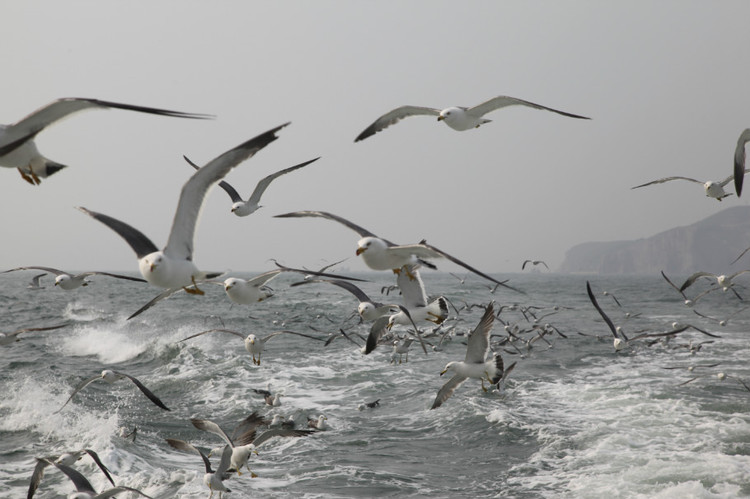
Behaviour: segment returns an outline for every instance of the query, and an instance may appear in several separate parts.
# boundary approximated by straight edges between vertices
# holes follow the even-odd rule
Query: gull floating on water
[[[282,175],[292,172],[318,160],[320,157],[313,159],[285,169],[276,172],[266,177],[259,181],[250,197],[245,201],[239,194],[230,184],[225,181],[221,181],[219,185],[230,197],[233,203],[231,208],[231,212],[240,217],[248,216],[262,207],[259,203],[261,198],[265,191],[273,180]],[[201,168],[185,156],[183,156],[186,161],[196,169]]]
[[[165,116],[198,119],[213,118],[209,115],[188,113],[119,103],[87,98],[63,98],[54,101],[39,109],[14,124],[6,125],[0,125],[0,166],[10,168],[16,168],[24,180],[34,185],[41,184],[41,178],[45,178],[63,169],[66,165],[55,162],[43,156],[38,150],[34,140],[38,134],[48,126],[76,112],[88,109],[104,109],[115,108]]]
[[[558,110],[509,96],[498,96],[472,107],[449,107],[442,110],[435,108],[408,105],[398,107],[381,116],[356,137],[355,142],[363,140],[407,117],[424,115],[437,117],[437,121],[442,121],[451,128],[458,131],[463,131],[478,127],[483,124],[491,122],[491,120],[484,118],[485,114],[508,106],[519,105],[536,109],[550,111],[568,117],[588,120],[590,118]]]
[[[319,217],[338,222],[359,234],[361,238],[358,242],[356,254],[360,256],[368,267],[374,270],[391,270],[398,274],[405,265],[415,265],[422,264],[435,270],[436,266],[427,260],[438,258],[445,258],[486,279],[515,291],[520,291],[483,273],[454,257],[423,241],[417,244],[403,245],[398,245],[379,237],[367,230],[339,216],[323,211],[299,211],[274,216],[278,218],[292,218]]]
[[[327,417],[321,414],[316,418],[308,418],[308,427],[321,431],[328,429],[327,422]]]
[[[123,275],[105,272],[93,271],[85,272],[77,274],[72,274],[61,270],[48,267],[38,266],[28,266],[24,267],[19,267],[2,272],[4,273],[22,270],[42,270],[56,275],[55,281],[55,285],[66,291],[76,289],[82,286],[86,286],[90,283],[86,278],[92,275],[103,275],[120,279],[141,282],[146,282],[144,279]]]
[[[180,289],[193,294],[204,294],[197,286],[197,282],[212,277],[199,270],[193,261],[194,236],[200,212],[206,195],[210,187],[221,179],[233,168],[249,158],[278,138],[276,134],[285,124],[270,130],[239,145],[214,159],[194,173],[182,188],[168,241],[163,250],[159,250],[154,243],[138,230],[127,224],[108,216],[79,207],[80,210],[106,225],[123,237],[135,252],[139,262],[139,269],[144,278],[153,285],[167,289],[166,296],[159,295],[163,298]],[[159,301],[158,298],[128,318],[134,317]]]
[[[504,366],[500,353],[494,353],[491,357],[487,358],[490,349],[489,338],[495,317],[493,304],[490,303],[475,329],[469,335],[465,361],[453,361],[448,363],[440,374],[442,375],[449,371],[454,373],[453,377],[439,390],[431,409],[435,409],[441,406],[455,391],[460,385],[470,378],[480,379],[483,391],[487,391],[483,384],[486,379],[491,386],[497,383],[503,378]]]
[[[101,374],[87,379],[78,384],[61,408],[54,412],[59,413],[78,392],[94,381],[101,379],[110,384],[125,378],[133,382],[146,397],[163,410],[169,411],[170,409],[157,397],[136,378],[126,373],[110,370],[102,370]]]
[[[59,325],[46,327],[32,328],[25,328],[6,333],[0,332],[0,346],[7,345],[20,340],[19,335],[23,333],[29,332],[42,331],[53,330],[61,328],[66,326],[69,324],[63,324]]]
[[[201,451],[190,443],[176,439],[166,438],[167,443],[172,447],[183,452],[196,453],[202,458],[205,467],[204,484],[209,488],[210,492],[209,499],[212,497],[215,491],[219,491],[219,499],[221,499],[223,492],[232,492],[222,483],[232,476],[228,471],[232,454],[232,449],[228,444],[224,447],[220,461],[216,470],[213,470],[209,458]]]
[[[231,334],[238,337],[244,341],[245,349],[252,355],[253,363],[260,366],[261,360],[261,355],[265,348],[265,343],[271,339],[281,334],[291,334],[308,338],[320,341],[326,340],[302,333],[286,330],[282,330],[274,332],[260,338],[254,334],[245,335],[237,331],[220,328],[216,329],[211,329],[197,333],[181,340],[180,342],[188,340],[208,333],[219,332]]]
[[[38,488],[44,475],[44,471],[46,467],[55,463],[67,466],[71,466],[77,461],[83,458],[84,455],[89,455],[92,459],[105,475],[111,484],[114,486],[116,485],[111,477],[107,468],[101,461],[97,453],[90,449],[83,449],[73,452],[67,452],[55,457],[55,456],[37,459],[37,463],[31,476],[29,488],[27,495],[27,499],[31,499]]]
[[[105,499],[127,491],[135,493],[147,498],[154,499],[139,490],[134,488],[123,486],[117,486],[107,490],[97,493],[90,483],[81,473],[70,467],[51,460],[37,458],[37,460],[45,460],[46,464],[54,466],[65,474],[73,483],[76,488],[77,492],[69,495],[69,499]]]

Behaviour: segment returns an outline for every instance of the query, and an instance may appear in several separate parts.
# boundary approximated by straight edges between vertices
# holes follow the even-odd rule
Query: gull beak
[[[446,118],[444,116],[440,115],[439,117],[438,115],[437,121],[442,121]]]
[[[447,371],[447,369],[444,369],[444,370],[440,372],[440,376],[444,375]]]
[[[155,267],[155,266],[152,262],[150,265],[150,270],[152,273],[154,269]]]
[[[356,254],[357,256],[361,255],[365,250],[365,248],[359,247],[358,249],[357,247]]]

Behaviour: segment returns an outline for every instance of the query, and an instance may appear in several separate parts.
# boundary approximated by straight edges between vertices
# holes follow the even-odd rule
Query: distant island
[[[569,249],[558,271],[562,273],[621,274],[653,274],[663,270],[668,274],[690,274],[699,270],[720,274],[728,274],[750,267],[750,251],[735,264],[731,264],[750,244],[750,206],[733,206],[693,224],[670,229],[650,237],[631,241],[589,242],[577,245]]]

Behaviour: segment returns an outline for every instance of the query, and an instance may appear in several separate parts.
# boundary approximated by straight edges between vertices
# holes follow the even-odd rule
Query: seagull
[[[77,492],[69,495],[68,497],[74,499],[105,499],[127,491],[136,493],[146,498],[153,499],[152,497],[147,495],[139,490],[134,488],[123,486],[118,486],[99,493],[98,494],[88,480],[80,473],[74,469],[54,461],[38,457],[36,461],[45,460],[47,465],[52,465],[64,473],[73,483],[76,488]]]
[[[275,407],[281,405],[281,401],[280,398],[282,394],[278,392],[274,394],[268,389],[252,389],[252,391],[263,396],[264,400],[267,405]],[[270,388],[270,382],[269,385]]]
[[[379,405],[380,399],[370,402],[366,402],[358,405],[358,411],[362,411],[366,409],[373,409],[380,406]]]
[[[402,268],[406,265],[413,265],[422,264],[430,268],[437,268],[427,259],[445,258],[488,280],[518,292],[522,292],[477,270],[454,257],[423,241],[417,244],[403,245],[398,245],[379,237],[367,230],[339,216],[323,211],[298,211],[274,216],[278,218],[291,218],[314,217],[324,218],[338,222],[358,233],[361,238],[358,243],[356,254],[360,256],[368,267],[374,270],[391,270],[395,273],[400,273]]]
[[[58,329],[66,326],[69,324],[63,324],[59,325],[46,327],[34,328],[25,328],[6,333],[0,332],[0,346],[7,345],[20,340],[19,335],[26,332],[43,331]]]
[[[27,499],[31,499],[38,488],[44,474],[44,469],[48,466],[55,463],[67,466],[71,466],[77,461],[83,458],[86,454],[90,456],[105,475],[114,488],[115,484],[111,477],[107,468],[101,461],[97,453],[90,449],[82,449],[77,451],[64,453],[56,457],[38,458],[37,463],[31,476],[29,488],[27,495]]]
[[[47,273],[46,272],[33,276],[31,282],[27,285],[27,289],[36,290],[40,290],[45,288],[41,285],[40,281],[42,277],[47,275]]]
[[[259,435],[256,434],[256,426],[252,424],[248,425],[241,435],[233,441],[221,428],[219,425],[209,420],[193,418],[190,421],[196,428],[216,435],[223,439],[231,450],[229,462],[230,466],[228,469],[236,471],[240,475],[242,466],[246,467],[253,477],[257,476],[249,469],[248,459],[253,451],[264,442],[276,436],[291,437],[299,437],[309,434],[310,430],[298,430],[283,428],[269,429]]]
[[[530,263],[535,266],[542,264],[549,270],[548,266],[544,261],[540,260],[528,260],[528,259],[523,262],[522,266],[522,270],[524,270],[526,265]]]
[[[33,185],[41,184],[41,178],[45,178],[63,169],[66,165],[55,162],[43,156],[38,150],[34,140],[38,134],[48,126],[76,112],[88,109],[104,109],[115,108],[172,117],[199,119],[210,119],[210,115],[188,113],[119,103],[88,98],[63,98],[54,101],[39,109],[14,124],[6,125],[0,125],[0,166],[10,168],[16,168],[23,179]]]
[[[469,378],[480,379],[484,392],[488,390],[484,386],[485,379],[492,385],[497,384],[503,377],[504,367],[502,358],[499,353],[494,353],[491,358],[485,359],[490,351],[489,339],[495,316],[493,304],[490,303],[475,329],[469,335],[466,355],[464,361],[453,361],[448,363],[440,374],[444,375],[448,370],[456,374],[439,390],[431,409],[435,409],[441,406],[454,392],[458,387]]]
[[[321,414],[316,418],[308,418],[308,427],[316,430],[323,431],[328,428],[327,423],[327,417]]]
[[[141,282],[146,282],[144,279],[105,272],[92,271],[75,274],[69,273],[61,270],[48,267],[36,266],[28,266],[24,267],[19,267],[2,272],[4,273],[22,270],[42,270],[56,275],[55,281],[55,285],[66,291],[76,289],[83,286],[87,286],[89,282],[86,278],[92,275],[104,275],[120,279]]]
[[[313,159],[285,169],[276,172],[266,177],[259,181],[250,197],[245,201],[233,187],[225,181],[221,181],[219,185],[230,197],[233,203],[231,208],[231,212],[240,217],[248,216],[262,207],[259,203],[262,195],[273,180],[280,176],[301,168],[320,159],[320,157]],[[187,157],[183,156],[186,161],[197,170],[200,167],[194,163]]]
[[[732,194],[724,192],[724,187],[735,178],[734,173],[721,181],[702,181],[687,177],[679,176],[672,176],[659,179],[630,188],[635,189],[655,184],[663,183],[674,180],[684,180],[703,185],[707,197],[713,198],[719,201],[726,197],[730,196]]]
[[[730,314],[724,319],[720,319],[712,317],[705,315],[694,309],[694,313],[699,316],[713,321],[717,322],[720,326],[725,327],[730,319],[734,316],[750,308],[750,304],[737,310]]]
[[[275,134],[288,123],[265,132],[224,153],[211,161],[192,175],[182,188],[168,241],[163,250],[159,250],[151,240],[138,230],[114,218],[79,207],[78,209],[106,225],[123,237],[135,252],[139,262],[139,269],[144,278],[150,283],[167,291],[183,289],[192,294],[204,294],[197,286],[196,281],[212,277],[199,270],[193,261],[194,234],[203,202],[210,187],[222,178],[233,168],[278,138]]]
[[[110,384],[111,384],[121,379],[126,378],[133,382],[147,398],[163,410],[169,411],[170,409],[157,397],[136,378],[128,374],[121,372],[105,369],[98,375],[87,379],[78,384],[61,408],[54,412],[55,414],[59,413],[78,392],[91,383],[97,380],[101,379]]]
[[[283,270],[273,270],[261,274],[250,279],[246,279],[231,277],[223,281],[224,290],[226,294],[233,303],[244,305],[255,304],[273,296],[273,290],[266,284],[278,276]]]
[[[446,299],[442,295],[429,303],[422,279],[416,266],[407,266],[406,272],[402,272],[397,275],[397,284],[401,292],[408,315],[401,310],[389,317],[387,328],[391,329],[395,324],[410,325],[423,321],[428,321],[438,325],[442,324],[448,316],[449,311]]]
[[[744,177],[746,172],[745,165],[746,156],[745,149],[746,142],[750,141],[750,128],[743,130],[738,139],[734,157],[733,178],[737,197],[741,196]]]
[[[483,117],[487,113],[502,108],[514,105],[519,105],[553,112],[568,117],[588,120],[590,118],[565,112],[509,96],[498,96],[473,107],[450,107],[443,109],[405,105],[392,110],[380,117],[355,138],[355,142],[363,140],[407,117],[421,115],[436,116],[438,121],[442,121],[451,128],[458,131],[463,131],[478,127],[492,121]]]
[[[170,446],[178,450],[199,454],[203,461],[205,467],[204,482],[210,491],[209,499],[213,496],[214,491],[218,491],[220,499],[223,492],[232,492],[222,482],[232,476],[227,471],[230,465],[230,459],[232,455],[232,448],[228,445],[224,447],[220,461],[216,470],[212,469],[209,458],[201,451],[193,445],[181,440],[168,438],[165,439]]]
[[[702,277],[711,278],[715,279],[718,285],[725,292],[734,286],[733,280],[738,276],[748,272],[750,272],[750,269],[746,269],[734,273],[730,275],[718,275],[708,272],[700,271],[693,274],[687,278],[685,282],[681,285],[680,290],[683,291],[693,284],[694,284],[696,280]]]
[[[401,340],[397,339],[393,341],[393,348],[391,356],[391,364],[395,364],[396,355],[398,358],[398,364],[402,364],[402,359],[405,354],[406,358],[403,362],[408,362],[408,355],[410,347],[414,340],[410,337],[405,337]]]
[[[260,357],[265,348],[265,343],[272,338],[285,333],[304,337],[320,341],[325,341],[325,340],[306,334],[288,330],[282,330],[271,333],[263,337],[259,337],[254,334],[245,335],[237,331],[226,329],[210,329],[195,334],[181,340],[180,342],[188,340],[207,333],[218,332],[228,333],[237,336],[244,341],[245,348],[252,356],[254,364],[259,366],[261,361]]]
[[[605,322],[611,331],[614,337],[613,344],[615,351],[619,351],[625,348],[628,339],[623,332],[621,328],[615,327],[611,320],[600,307],[591,289],[589,282],[587,280],[586,287],[590,300]]]
[[[381,317],[394,314],[399,311],[397,306],[390,304],[385,304],[374,301],[367,294],[354,284],[350,282],[338,279],[310,279],[310,280],[294,283],[290,286],[296,286],[311,283],[322,283],[324,282],[332,284],[348,291],[356,297],[359,302],[357,312],[364,321],[373,321]]]

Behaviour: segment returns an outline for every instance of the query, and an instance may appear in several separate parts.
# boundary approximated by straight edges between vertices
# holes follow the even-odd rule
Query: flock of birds
[[[277,172],[260,180],[250,197],[245,199],[223,177],[277,139],[287,123],[270,129],[217,156],[202,167],[184,158],[195,171],[182,188],[167,243],[161,248],[131,224],[81,206],[77,209],[117,233],[134,251],[141,278],[93,270],[77,274],[45,266],[22,266],[4,272],[38,270],[28,288],[41,290],[40,280],[48,273],[55,275],[55,285],[67,291],[86,286],[93,275],[144,282],[162,291],[127,318],[132,319],[178,291],[201,296],[206,286],[221,285],[232,304],[247,305],[260,303],[274,294],[268,283],[283,273],[303,274],[304,278],[293,286],[334,286],[348,292],[357,299],[356,315],[358,322],[371,324],[369,335],[358,342],[344,328],[327,338],[282,329],[263,337],[222,328],[208,329],[181,340],[185,342],[201,335],[219,333],[239,337],[256,365],[260,365],[265,343],[284,333],[327,343],[342,336],[358,345],[365,356],[383,344],[393,346],[391,362],[408,362],[409,347],[416,342],[424,350],[440,351],[444,342],[460,332],[446,324],[451,307],[460,312],[446,297],[427,294],[420,273],[421,268],[436,269],[435,260],[448,260],[487,282],[491,293],[500,287],[518,293],[524,292],[483,272],[423,240],[409,244],[396,244],[334,213],[308,210],[279,214],[276,218],[320,218],[341,224],[359,235],[355,252],[371,270],[395,273],[397,283],[383,288],[382,294],[389,297],[382,303],[371,298],[356,283],[359,279],[329,272],[329,267],[315,271],[287,267],[277,263],[277,268],[248,280],[200,270],[193,259],[194,238],[201,207],[210,188],[217,183],[230,196],[232,214],[243,218],[259,210],[261,198],[273,180],[315,163],[315,158]],[[551,324],[542,322],[546,311],[529,307],[519,309],[531,326],[525,328],[501,318],[504,312],[519,310],[516,306],[499,306],[493,302],[467,305],[462,308],[484,308],[480,321],[465,334],[466,352],[464,359],[449,362],[440,374],[452,375],[438,391],[430,409],[438,409],[468,379],[479,380],[483,391],[498,387],[516,365],[504,366],[501,349],[511,354],[522,353],[519,344],[530,350],[535,342],[547,342],[546,335],[566,336]],[[92,99],[66,98],[54,101],[12,125],[0,126],[0,166],[17,169],[23,179],[34,186],[66,167],[39,153],[33,139],[48,126],[80,110],[113,108],[176,118],[209,119],[209,115],[179,112]],[[217,423],[204,419],[190,419],[195,428],[213,434],[223,442],[219,464],[214,468],[208,455],[189,442],[169,438],[165,440],[173,449],[199,455],[205,467],[204,481],[212,495],[230,491],[223,482],[233,474],[249,468],[248,460],[260,444],[274,437],[300,437],[328,428],[325,414],[309,420],[307,429],[294,428],[294,422],[276,419],[269,420],[254,412],[239,424],[229,436]],[[69,497],[110,497],[125,491],[150,497],[139,490],[116,485],[94,450],[85,449],[61,455],[39,458],[29,485],[28,499],[39,489],[45,468],[52,466],[70,478],[77,491]],[[473,107],[452,107],[441,109],[405,105],[382,115],[354,139],[360,142],[405,118],[420,115],[433,116],[454,130],[465,131],[491,122],[484,115],[513,104],[548,111],[570,118],[590,119],[509,96],[498,96]],[[738,142],[733,175],[720,182],[702,182],[684,177],[667,177],[637,187],[681,179],[704,184],[706,195],[720,200],[729,195],[722,189],[733,179],[739,197],[744,175],[744,145],[750,138],[750,129],[743,132]],[[619,351],[636,340],[654,341],[672,337],[690,328],[714,338],[715,334],[685,324],[663,333],[644,333],[630,338],[604,313],[588,284],[589,297],[614,336],[614,350]],[[106,383],[129,380],[157,407],[169,412],[167,405],[138,379],[124,372],[107,369],[78,383],[59,412],[86,386],[100,380]],[[113,486],[97,493],[85,477],[71,467],[75,461],[89,455]],[[65,324],[25,328],[9,333],[0,333],[0,346],[17,342],[21,334],[64,328]],[[267,390],[256,390],[269,406],[280,404],[280,394]],[[706,273],[693,276],[680,288],[664,277],[687,300],[685,290]],[[736,276],[716,276],[719,288],[732,289],[731,280]],[[525,260],[520,268],[543,266],[549,268],[542,260]],[[496,320],[503,323],[505,335],[491,333]],[[378,407],[379,400],[360,405],[361,410]],[[390,291],[399,291],[400,299],[390,299]],[[122,434],[134,439],[136,430]],[[546,312],[551,315],[559,311],[557,307]],[[431,331],[419,329],[430,323]]]

